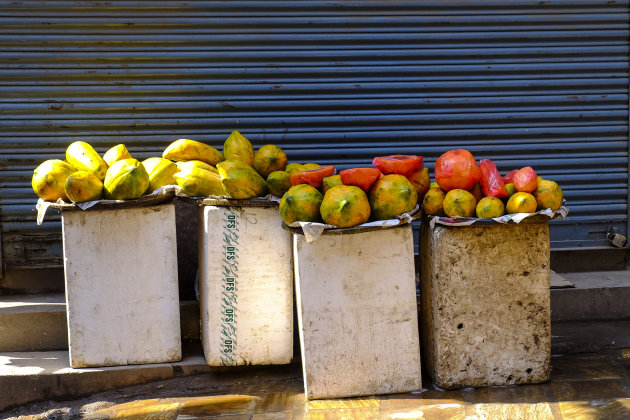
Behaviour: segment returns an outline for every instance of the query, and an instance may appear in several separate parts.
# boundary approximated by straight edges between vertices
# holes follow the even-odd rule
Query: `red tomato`
[[[389,156],[375,157],[371,163],[378,168],[383,174],[400,174],[406,176],[415,170],[423,168],[423,156],[407,155],[391,155]]]
[[[435,179],[442,190],[447,191],[454,189],[458,189],[471,190],[476,182],[481,181],[481,171],[472,153],[464,149],[455,149],[446,152],[439,157],[435,165]]]
[[[481,187],[483,194],[488,197],[495,197],[499,198],[508,197],[509,194],[507,192],[504,184],[496,165],[490,159],[484,159],[480,161],[480,169],[482,174]]]
[[[514,175],[518,172],[518,169],[514,169],[506,174],[503,178],[504,185],[506,185],[513,182]]]
[[[293,186],[301,184],[308,184],[314,187],[319,188],[321,185],[323,178],[333,175],[335,172],[335,168],[333,165],[329,165],[297,173],[290,176],[290,181]]]
[[[377,168],[354,168],[341,171],[339,174],[344,185],[350,185],[359,187],[363,190],[367,192],[374,182],[379,179],[382,174]]]

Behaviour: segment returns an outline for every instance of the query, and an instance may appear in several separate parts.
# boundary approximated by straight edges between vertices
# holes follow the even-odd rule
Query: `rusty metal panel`
[[[291,160],[333,163],[342,168],[368,164],[374,155],[394,152],[423,154],[429,167],[448,148],[467,147],[479,158],[494,158],[502,172],[529,163],[544,176],[561,182],[572,210],[569,220],[552,225],[553,247],[606,246],[604,231],[610,226],[627,235],[628,209],[628,90],[629,4],[627,0],[477,1],[188,1],[164,2],[115,0],[107,2],[69,1],[0,1],[0,201],[4,266],[11,267],[61,264],[58,219],[36,228],[30,178],[34,166],[45,159],[62,157],[65,147],[74,140],[90,141],[100,153],[122,141],[139,159],[159,154],[171,140],[185,136],[220,147],[231,130],[237,127],[258,146],[272,142],[286,149]]]

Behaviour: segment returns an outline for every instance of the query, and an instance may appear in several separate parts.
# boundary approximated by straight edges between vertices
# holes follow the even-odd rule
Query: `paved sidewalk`
[[[226,372],[183,377],[101,393],[80,400],[59,402],[51,401],[29,404],[1,414],[2,418],[21,415],[34,415],[38,418],[87,418],[91,419],[130,418],[190,419],[194,418],[275,419],[414,419],[418,418],[439,419],[630,419],[630,347],[601,353],[589,353],[553,356],[552,361],[552,380],[546,384],[444,391],[433,388],[429,380],[425,378],[423,390],[414,393],[344,399],[305,401],[300,366],[238,369]]]

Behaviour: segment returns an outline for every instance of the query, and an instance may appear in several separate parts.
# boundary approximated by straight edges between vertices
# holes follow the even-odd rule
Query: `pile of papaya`
[[[124,144],[116,145],[100,156],[90,144],[80,141],[74,142],[67,148],[65,160],[53,159],[45,161],[34,170],[31,186],[39,198],[54,202],[60,199],[76,203],[105,199],[122,200],[135,199],[152,192],[166,185],[179,185],[183,193],[192,197],[223,196],[242,199],[264,196],[268,192],[266,176],[277,170],[284,170],[287,165],[286,153],[274,145],[264,145],[255,153],[250,141],[235,129],[224,142],[223,153],[210,145],[189,139],[179,139],[168,145],[160,157],[151,157],[142,161],[133,158]],[[273,188],[277,183],[272,180]]]
[[[531,213],[548,208],[555,211],[563,205],[563,191],[556,182],[538,176],[534,169],[528,166],[511,170],[502,177],[498,170],[495,163],[488,159],[482,159],[478,164],[471,152],[464,149],[455,149],[442,154],[437,160],[435,166],[435,180],[422,199],[424,213],[435,216],[493,218],[515,213]]]
[[[285,152],[276,145],[264,145],[256,151],[248,139],[235,129],[223,143],[223,153],[208,144],[188,139],[179,139],[169,144],[160,157],[151,157],[142,161],[133,158],[124,143],[114,146],[101,156],[87,142],[77,141],[67,147],[65,160],[53,159],[41,163],[33,172],[32,187],[38,196],[47,201],[63,200],[77,203],[102,199],[126,200],[139,198],[164,186],[177,184],[185,195],[193,197],[221,196],[244,199],[264,196],[269,193],[280,198],[279,213],[287,225],[297,221],[326,223],[342,228],[352,227],[373,220],[390,219],[414,209],[420,203],[425,213],[431,215],[489,218],[498,217],[506,213],[529,213],[546,208],[557,210],[563,203],[563,193],[556,182],[540,178],[530,166],[511,171],[502,177],[492,161],[485,158],[478,163],[470,152],[464,149],[451,150],[440,156],[435,165],[435,182],[431,183],[428,169],[424,165],[422,156],[396,155],[374,157],[371,167],[361,167],[343,170],[337,174],[334,165],[321,166],[315,163],[289,163]]]
[[[290,224],[296,221],[311,222],[323,222],[341,228],[352,227],[369,221],[390,219],[414,209],[420,197],[429,189],[430,182],[428,169],[424,167],[422,156],[400,155],[375,157],[372,163],[376,167],[362,167],[343,170],[335,174],[335,166],[323,166],[301,172],[292,172],[292,168],[287,167],[288,178],[287,189],[282,196],[279,207],[280,214],[285,223]]]

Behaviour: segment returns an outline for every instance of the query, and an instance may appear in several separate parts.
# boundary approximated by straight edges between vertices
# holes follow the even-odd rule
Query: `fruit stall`
[[[562,189],[555,181],[540,177],[530,165],[501,174],[491,159],[478,160],[466,149],[447,150],[438,158],[432,175],[420,156],[399,154],[373,157],[372,165],[338,170],[332,165],[289,162],[284,151],[276,145],[264,145],[255,151],[251,142],[235,129],[221,148],[185,138],[169,142],[161,155],[138,161],[121,143],[100,156],[87,142],[70,143],[64,159],[45,160],[33,171],[32,186],[39,199],[40,221],[50,206],[62,209],[68,304],[71,309],[80,301],[95,302],[95,295],[110,296],[112,305],[130,306],[122,296],[127,290],[106,286],[143,277],[141,272],[127,278],[110,262],[99,261],[101,253],[134,255],[134,237],[143,234],[130,227],[113,225],[121,222],[148,229],[169,241],[155,240],[166,247],[151,249],[147,258],[135,257],[155,269],[154,258],[169,262],[170,275],[154,275],[169,284],[156,299],[147,293],[147,302],[177,301],[177,257],[172,199],[176,196],[189,197],[199,208],[199,293],[202,342],[208,365],[289,364],[293,354],[293,287],[294,282],[305,389],[310,399],[413,391],[420,388],[420,349],[424,367],[437,385],[445,388],[532,383],[548,380],[550,361],[549,258],[549,220],[567,216]],[[70,348],[81,340],[103,340],[87,332],[113,322],[106,315],[69,311]],[[90,258],[78,237],[93,234],[91,227],[107,219],[111,238]],[[411,221],[422,219],[420,246],[420,311],[418,316]],[[129,317],[129,325],[154,317],[151,310],[178,321],[179,314],[174,306],[167,311],[157,307]],[[120,350],[122,354],[109,354],[93,364],[147,363]],[[162,208],[169,210],[160,229],[144,223],[143,213],[157,217]],[[103,286],[88,296],[96,264]],[[149,208],[141,204],[155,199],[170,202],[166,207]],[[369,373],[353,374],[357,363],[371,366]],[[167,357],[181,357],[177,346],[168,345]],[[402,350],[394,355],[390,352],[393,341]],[[139,289],[156,289],[138,280]],[[80,324],[89,318],[93,329]],[[139,217],[129,210],[140,207]],[[142,292],[133,302],[143,302]],[[77,214],[87,220],[75,221]]]

